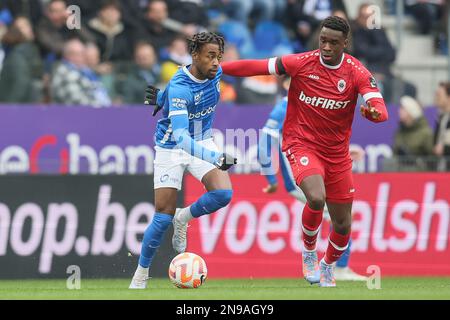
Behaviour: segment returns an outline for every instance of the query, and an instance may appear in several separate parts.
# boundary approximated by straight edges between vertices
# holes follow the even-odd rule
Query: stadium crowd
[[[348,20],[347,9],[343,0],[106,0],[99,1],[80,0],[0,0],[0,103],[53,103],[59,105],[86,105],[101,107],[142,104],[146,84],[157,84],[162,89],[180,66],[191,63],[186,39],[203,30],[213,31],[223,35],[226,41],[224,61],[246,58],[263,58],[313,50],[318,47],[317,30],[321,20],[330,15],[338,15]],[[374,75],[387,103],[401,104],[400,113],[401,122],[393,145],[395,155],[405,157],[450,155],[449,87],[447,83],[437,88],[436,103],[441,115],[436,125],[433,139],[432,130],[424,120],[422,106],[415,100],[416,88],[409,82],[396,78],[390,70],[396,58],[396,51],[383,28],[373,29],[368,28],[371,13],[368,2],[360,6],[356,19],[351,21],[352,33],[348,52],[361,60]],[[272,76],[241,78],[222,76],[221,101],[237,104],[274,104],[281,94],[279,82]],[[406,0],[405,5],[406,12],[417,18],[417,34],[434,33],[436,39],[445,38],[447,7],[445,1],[418,1]],[[385,0],[386,13],[395,13],[395,1]],[[446,46],[437,41],[436,51],[445,54]],[[80,15],[73,9],[72,4],[78,6]]]

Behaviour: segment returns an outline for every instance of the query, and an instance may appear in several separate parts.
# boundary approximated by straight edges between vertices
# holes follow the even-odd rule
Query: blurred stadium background
[[[224,59],[263,58],[315,49],[319,21],[332,14],[344,15],[352,24],[352,41],[349,52],[364,62],[377,79],[388,106],[390,120],[377,126],[355,115],[351,144],[364,150],[365,156],[354,163],[356,194],[354,206],[353,243],[350,267],[365,275],[369,266],[379,266],[382,276],[403,277],[450,277],[449,225],[450,217],[450,74],[448,42],[449,1],[380,0],[371,2],[334,0],[114,0],[102,1],[72,0],[0,0],[0,280],[68,278],[67,268],[72,265],[79,266],[83,278],[131,278],[137,262],[142,234],[153,215],[153,134],[157,119],[142,103],[147,82],[163,88],[179,66],[190,62],[185,38],[205,29],[223,34],[227,44]],[[224,76],[221,85],[222,94],[215,121],[215,137],[218,144],[238,155],[239,163],[231,172],[235,190],[233,202],[222,211],[194,222],[190,227],[188,249],[203,256],[208,265],[210,279],[231,278],[300,278],[300,216],[303,206],[282,190],[272,196],[261,192],[267,181],[260,174],[256,158],[257,137],[273,105],[283,94],[274,77],[237,79]],[[155,260],[151,277],[166,277],[170,259],[175,256],[168,235]],[[188,205],[203,192],[202,186],[188,175],[178,201],[180,206]],[[328,226],[324,223],[318,248],[324,251]]]

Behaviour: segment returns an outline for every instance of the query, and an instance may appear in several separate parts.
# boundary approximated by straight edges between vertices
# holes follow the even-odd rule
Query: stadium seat
[[[261,21],[256,25],[255,30],[253,36],[253,41],[256,55],[255,58],[264,58],[274,56],[278,56],[293,53],[293,46],[290,41],[287,33],[283,26],[279,23],[274,21]]]
[[[252,38],[251,34],[246,25],[240,22],[232,20],[228,20],[218,26],[218,32],[224,36],[226,42],[233,44],[237,47],[241,58],[249,58],[254,57],[254,50]]]

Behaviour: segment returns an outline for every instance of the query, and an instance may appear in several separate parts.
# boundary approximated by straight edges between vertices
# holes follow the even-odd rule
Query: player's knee
[[[326,198],[324,193],[320,192],[312,192],[307,198],[310,208],[314,210],[323,210],[325,203]]]
[[[344,220],[340,221],[336,221],[333,223],[333,227],[336,232],[340,234],[346,234],[350,233],[351,229],[351,220],[347,221],[348,220]]]
[[[231,189],[223,189],[221,190],[214,190],[209,192],[212,197],[214,198],[215,202],[219,208],[225,207],[226,206],[230,203],[232,198],[233,192]]]

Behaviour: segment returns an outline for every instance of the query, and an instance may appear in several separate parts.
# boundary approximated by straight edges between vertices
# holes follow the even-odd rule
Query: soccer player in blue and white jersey
[[[162,118],[158,122],[155,135],[156,153],[154,165],[155,212],[152,222],[145,231],[138,266],[130,285],[130,289],[146,289],[150,266],[154,256],[168,227],[173,223],[174,231],[172,242],[174,249],[180,253],[185,251],[187,225],[190,220],[214,212],[228,204],[232,197],[232,186],[227,170],[237,161],[234,157],[220,152],[212,139],[211,130],[216,107],[220,97],[220,77],[222,73],[220,63],[224,50],[224,41],[222,37],[210,32],[203,32],[193,36],[189,41],[189,48],[193,64],[180,68],[168,84],[163,93],[150,86],[145,103],[156,105],[154,113],[162,106]],[[196,178],[203,183],[207,191],[197,201],[187,208],[176,209],[177,193],[181,188],[183,175],[186,169]]]
[[[281,149],[281,133],[287,110],[287,96],[276,103],[271,112],[262,131],[258,146],[258,160],[261,166],[261,173],[266,177],[268,184],[262,191],[265,193],[274,193],[278,190],[277,169],[273,164],[273,149],[278,150],[278,157],[284,185],[286,191],[299,201],[306,204],[306,197],[300,188],[296,184],[287,158]],[[351,239],[348,248],[336,263],[335,276],[335,280],[361,281],[365,281],[367,278],[354,272],[348,265],[349,261],[351,243]],[[360,151],[355,149],[350,148],[350,153],[353,159],[361,156]],[[285,77],[282,83],[283,89],[287,91],[289,87],[290,77]],[[324,216],[329,219],[329,214],[326,205],[324,211]]]

